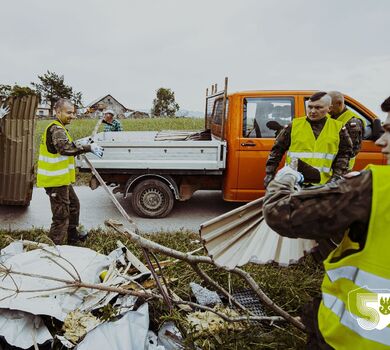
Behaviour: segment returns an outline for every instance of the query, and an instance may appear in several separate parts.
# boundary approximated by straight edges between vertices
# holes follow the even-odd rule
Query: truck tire
[[[167,216],[172,210],[174,203],[174,196],[168,185],[161,181],[156,179],[148,179],[143,181],[142,181],[136,185],[132,193],[131,200],[132,207],[136,214],[142,217],[153,218],[161,218]]]

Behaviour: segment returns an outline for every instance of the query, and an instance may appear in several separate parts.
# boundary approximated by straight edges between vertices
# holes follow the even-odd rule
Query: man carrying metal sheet
[[[65,126],[76,118],[74,105],[71,101],[64,99],[60,99],[54,106],[56,114],[56,120],[50,123],[45,130],[42,136],[40,145],[37,176],[37,187],[44,187],[50,199],[51,208],[53,216],[49,236],[55,244],[64,244],[66,238],[66,243],[73,244],[81,238],[77,229],[79,222],[79,214],[80,206],[78,198],[71,184],[75,182],[75,163],[74,156],[85,153],[90,152],[101,158],[103,154],[103,148],[95,144],[81,145],[76,145],[73,141]]]
[[[340,232],[345,232],[342,242],[332,251],[324,262],[325,274],[322,286],[322,297],[304,309],[303,318],[308,334],[308,349],[390,349],[390,214],[390,97],[382,103],[382,110],[388,113],[384,126],[385,133],[376,141],[376,145],[382,147],[382,152],[387,158],[387,166],[371,166],[360,172],[351,172],[339,180],[320,187],[299,190],[298,181],[303,177],[296,170],[286,167],[269,183],[263,206],[264,216],[269,226],[280,234],[291,238],[322,239],[331,239],[337,237]]]

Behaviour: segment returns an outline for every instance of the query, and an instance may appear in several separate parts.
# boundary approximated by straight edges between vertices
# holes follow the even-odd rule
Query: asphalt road
[[[191,199],[185,202],[176,202],[172,212],[168,217],[160,219],[150,219],[140,218],[135,215],[131,208],[129,199],[125,199],[117,193],[116,197],[120,203],[136,223],[141,232],[149,233],[163,231],[175,231],[183,229],[197,232],[200,224],[208,220],[231,210],[239,206],[239,203],[224,202],[220,191],[197,191]],[[32,200],[29,207],[25,208],[16,206],[0,206],[0,228],[13,230],[30,229],[34,227],[39,228],[49,228],[51,221],[51,214],[48,196],[42,188],[34,188]],[[93,191],[87,186],[74,187],[81,204],[80,221],[87,229],[103,227],[105,219],[114,219],[125,223],[125,221],[110,199],[107,193],[100,187]]]

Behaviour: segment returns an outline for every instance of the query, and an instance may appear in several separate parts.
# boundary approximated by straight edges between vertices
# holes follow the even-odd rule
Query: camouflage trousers
[[[76,240],[78,236],[77,227],[79,224],[79,219],[80,205],[79,200],[71,184],[67,186],[55,187],[49,187],[45,188],[46,192],[49,195],[52,214],[52,222],[49,233],[49,236],[55,244],[60,244],[71,243]]]

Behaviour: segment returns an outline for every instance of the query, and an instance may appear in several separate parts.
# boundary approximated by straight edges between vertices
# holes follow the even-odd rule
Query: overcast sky
[[[178,103],[185,109],[203,111],[205,90],[212,82],[222,84],[225,76],[229,76],[229,91],[260,89],[300,89],[339,90],[357,99],[375,112],[379,112],[379,105],[390,93],[390,1],[386,0],[222,0],[138,0],[62,0],[31,0],[5,1],[1,2],[1,26],[0,83],[27,85],[48,70],[64,75],[67,83],[83,93],[84,104],[109,93],[130,109],[150,108],[156,91],[160,86],[173,89]]]

